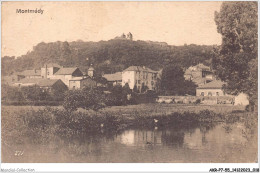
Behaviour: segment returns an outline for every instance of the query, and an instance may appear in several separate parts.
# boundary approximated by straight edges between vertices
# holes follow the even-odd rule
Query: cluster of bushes
[[[176,112],[170,115],[166,116],[162,115],[163,116],[154,115],[144,116],[138,113],[137,112],[129,116],[124,116],[116,114],[111,114],[104,112],[101,114],[92,114],[89,112],[69,112],[65,110],[49,108],[47,108],[35,111],[36,110],[31,110],[27,112],[16,113],[15,116],[17,116],[20,122],[20,126],[26,127],[27,130],[41,134],[43,132],[50,132],[54,134],[67,135],[72,135],[76,133],[87,133],[85,134],[99,133],[102,131],[112,132],[110,131],[118,132],[127,128],[132,127],[146,128],[153,127],[171,127],[180,124],[188,126],[203,123],[212,123],[222,121],[226,121],[226,119],[233,119],[235,123],[239,118],[234,118],[234,116],[228,115],[227,118],[220,114],[217,114],[211,111],[207,110],[202,111],[198,113],[187,112],[181,113]]]
[[[32,86],[22,87],[20,88],[7,85],[2,85],[1,96],[2,103],[6,105],[47,105],[54,106],[60,104],[64,99],[65,94],[66,90],[56,90],[54,89],[50,90],[38,87],[39,86]]]
[[[130,89],[128,84],[127,84],[122,87],[123,86],[119,85],[112,86],[108,88],[109,92],[104,96],[106,97],[105,104],[108,106],[118,106],[130,104],[135,104],[135,93],[133,93],[131,89]]]
[[[108,88],[84,88],[80,90],[73,90],[69,91],[66,93],[63,105],[64,108],[69,111],[74,111],[80,108],[87,109],[85,110],[91,109],[95,111],[96,111],[105,107],[106,106],[119,106],[133,104],[152,102],[154,102],[157,94],[148,92],[146,93],[136,93],[131,90],[128,85],[127,83],[124,87],[123,87],[119,85],[113,86],[107,89]]]

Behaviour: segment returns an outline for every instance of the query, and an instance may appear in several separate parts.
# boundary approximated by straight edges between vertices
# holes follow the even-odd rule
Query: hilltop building
[[[133,36],[131,32],[129,32],[126,36],[124,33],[120,36],[115,37],[115,39],[124,40],[131,40],[132,41],[133,40]]]

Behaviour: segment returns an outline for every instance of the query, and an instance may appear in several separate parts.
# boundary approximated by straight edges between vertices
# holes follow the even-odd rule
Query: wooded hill
[[[32,48],[34,49],[26,54],[16,58],[14,57],[2,57],[2,75],[11,75],[13,72],[22,71],[26,69],[36,69],[41,67],[45,63],[57,63],[63,66],[68,67],[75,66],[79,67],[82,71],[86,71],[88,67],[92,64],[96,70],[101,73],[111,73],[121,71],[129,66],[134,65],[146,66],[156,70],[158,70],[170,64],[178,64],[182,67],[187,67],[201,63],[208,65],[211,59],[213,46],[197,45],[172,46],[165,43],[148,41],[135,41],[119,39],[113,39],[108,41],[90,42],[77,41],[75,42],[62,42],[58,41],[53,43],[40,43]]]

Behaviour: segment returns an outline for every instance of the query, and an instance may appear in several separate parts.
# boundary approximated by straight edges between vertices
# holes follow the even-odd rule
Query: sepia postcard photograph
[[[118,1],[114,2],[102,1],[53,1],[49,2],[39,1],[2,1],[1,6],[1,163],[169,163],[173,164],[190,163],[258,163],[258,1],[147,1],[140,2],[132,1]],[[259,172],[259,167],[213,167],[208,172]],[[28,167],[24,169],[0,169],[4,172],[35,172]]]

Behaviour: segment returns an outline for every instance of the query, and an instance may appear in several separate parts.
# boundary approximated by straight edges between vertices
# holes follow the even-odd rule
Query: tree
[[[19,88],[10,86],[8,85],[3,84],[1,87],[1,100],[4,101],[8,101],[6,102],[10,101],[21,102],[25,101],[24,95],[23,94]]]
[[[189,87],[190,85],[195,92],[195,90],[194,86],[189,84],[188,86],[186,81],[185,83],[184,73],[183,69],[180,66],[176,65],[172,64],[174,65],[169,65],[164,68],[162,72],[161,83],[160,90],[161,94],[170,95],[182,95],[190,93],[190,91]]]
[[[143,82],[141,88],[141,93],[143,93],[147,91],[148,89],[148,88],[146,85],[145,86]]]
[[[257,69],[257,53],[258,43],[257,32],[258,27],[257,19],[258,15],[257,2],[223,2],[220,11],[215,13],[215,21],[217,25],[217,30],[222,36],[222,44],[219,50],[217,51],[213,60],[213,66],[217,71],[217,75],[223,80],[227,82],[226,92],[233,94],[237,94],[240,92],[245,92],[250,96],[251,104],[253,104],[257,102],[257,87],[255,85],[257,82]],[[253,97],[256,97],[255,99],[252,100]]]
[[[68,111],[75,111],[79,108],[83,106],[83,100],[86,98],[82,95],[82,91],[80,90],[71,90],[66,93],[65,98],[63,103],[63,107]]]
[[[91,109],[92,110],[97,111],[100,109],[105,107],[105,102],[104,95],[103,91],[102,91],[97,88],[84,88],[81,90],[76,90],[68,91],[65,97],[63,105],[64,108],[69,111],[75,111],[79,108],[82,108],[87,110]]]
[[[127,104],[127,95],[132,93],[131,92],[131,91],[128,84],[125,84],[123,88],[121,85],[117,85],[113,86],[112,90],[111,88],[111,93],[112,94],[108,95],[107,100],[107,105],[113,106],[111,105],[116,105],[118,106]]]
[[[134,85],[133,92],[138,93],[139,92],[136,85]]]
[[[23,93],[25,98],[30,101],[38,101],[51,100],[49,91],[48,91],[45,89],[43,89],[38,86],[26,86],[28,87],[23,87],[21,88],[21,92]]]
[[[95,88],[88,88],[86,87],[82,89],[82,94],[84,97],[83,104],[80,106],[85,109],[87,109],[85,110],[91,109],[95,111],[96,111],[105,107],[105,99],[104,94],[102,90],[103,89]]]

